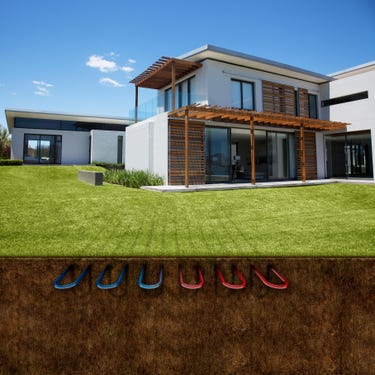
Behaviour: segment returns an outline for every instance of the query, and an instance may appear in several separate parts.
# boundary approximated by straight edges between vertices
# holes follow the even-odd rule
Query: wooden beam
[[[171,90],[172,98],[172,110],[174,110],[176,109],[175,96],[175,90],[176,72],[176,62],[173,60],[171,64],[171,82],[172,86]]]
[[[189,120],[189,112],[187,108],[185,111],[185,143],[185,158],[184,156],[185,162],[185,186],[188,187],[189,187]]]
[[[301,123],[300,130],[300,154],[301,166],[302,178],[302,182],[306,182],[306,161],[305,148],[304,129],[304,125],[305,124]]]
[[[136,84],[135,89],[135,123],[137,123],[138,119],[138,87]]]
[[[251,116],[250,121],[250,139],[251,159],[251,182],[254,186],[256,182],[255,162],[255,144],[254,125],[254,120],[253,116]]]

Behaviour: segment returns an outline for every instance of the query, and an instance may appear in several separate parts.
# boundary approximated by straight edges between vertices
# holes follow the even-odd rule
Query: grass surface
[[[157,193],[107,184],[98,188],[77,180],[78,167],[56,166],[28,166],[0,167],[0,256],[375,256],[375,186],[335,184],[310,187],[303,187],[191,193]],[[97,166],[84,169],[101,170]]]

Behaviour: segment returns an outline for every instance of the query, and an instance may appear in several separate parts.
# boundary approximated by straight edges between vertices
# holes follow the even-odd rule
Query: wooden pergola
[[[191,73],[202,66],[200,63],[192,62],[185,60],[175,58],[161,57],[161,58],[139,75],[129,82],[135,84],[135,123],[138,119],[138,89],[139,87],[155,89],[160,89],[170,84],[171,84],[172,98],[172,110],[176,109],[175,97],[176,81]]]
[[[179,118],[184,118],[185,142],[185,186],[189,186],[189,120],[198,120],[218,122],[242,124],[249,125],[250,129],[251,177],[251,182],[254,186],[256,180],[255,163],[255,143],[254,126],[260,126],[283,127],[299,130],[300,151],[300,155],[302,175],[302,181],[306,182],[306,168],[305,145],[304,134],[305,130],[322,131],[345,129],[348,123],[336,122],[288,115],[275,113],[260,112],[215,106],[193,104],[173,110],[169,114],[170,117]]]

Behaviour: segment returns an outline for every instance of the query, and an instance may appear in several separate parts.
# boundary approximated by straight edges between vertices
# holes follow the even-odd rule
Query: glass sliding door
[[[24,139],[24,162],[32,164],[61,164],[61,135],[47,135],[25,134]]]
[[[206,182],[224,182],[230,180],[230,169],[231,165],[230,154],[230,128],[206,127],[205,130],[205,149],[206,171]]]
[[[268,151],[267,146],[267,131],[259,130],[254,130],[255,142],[255,167],[256,181],[268,181],[268,160],[267,155]],[[250,148],[249,151],[250,153]]]
[[[55,164],[55,143],[54,136],[41,136],[40,139],[40,163],[45,164]]]
[[[358,133],[351,133],[325,136],[326,152],[326,159],[327,177],[364,177],[369,178],[373,177],[372,160],[371,137],[370,132],[362,132]]]
[[[288,134],[284,133],[268,132],[268,138],[267,136],[268,146],[268,176],[269,180],[275,180],[288,179],[289,177],[288,168],[289,170],[288,156],[289,152],[288,147]]]
[[[255,142],[255,167],[256,181],[268,181],[292,179],[296,178],[295,140],[294,133],[287,133],[262,130],[254,130]],[[231,128],[231,180],[239,182],[251,181],[251,165],[250,142],[250,130],[242,128]]]
[[[24,162],[27,163],[39,163],[39,151],[38,143],[39,145],[39,140],[32,137],[28,135],[25,135],[24,154]]]
[[[345,147],[346,168],[346,172],[348,177],[373,177],[372,164],[371,137],[361,134],[356,135],[347,135],[347,139]]]

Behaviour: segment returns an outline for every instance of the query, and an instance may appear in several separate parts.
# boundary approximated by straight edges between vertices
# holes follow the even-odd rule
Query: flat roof
[[[133,123],[133,121],[126,118],[115,117],[97,116],[93,115],[73,114],[51,112],[41,111],[21,110],[17,109],[5,109],[5,113],[9,132],[12,133],[14,125],[14,120],[16,117],[23,118],[38,119],[51,120],[70,121],[92,123],[112,124],[121,125],[129,125]]]
[[[195,62],[200,62],[206,59],[211,59],[234,64],[281,75],[306,81],[319,84],[334,80],[332,77],[296,67],[278,62],[243,53],[207,44],[184,54],[177,58]]]
[[[336,78],[344,78],[350,76],[359,74],[370,71],[375,70],[375,60],[370,62],[359,65],[340,71],[330,74],[329,76]]]

